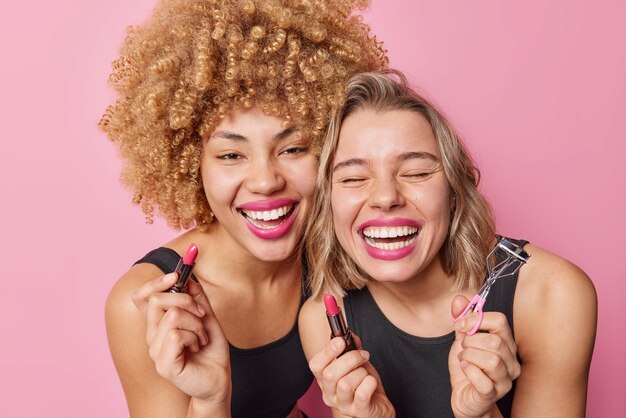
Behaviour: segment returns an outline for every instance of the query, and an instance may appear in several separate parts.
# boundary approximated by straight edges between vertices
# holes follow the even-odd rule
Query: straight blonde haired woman
[[[400,72],[359,74],[348,82],[346,103],[331,121],[328,139],[323,148],[312,220],[307,232],[313,298],[306,302],[300,314],[300,330],[305,354],[334,416],[375,417],[584,417],[589,366],[595,337],[597,308],[595,290],[589,278],[573,264],[525,241],[509,239],[508,244],[525,257],[528,262],[509,271],[490,288],[482,319],[475,312],[458,318],[485,279],[488,255],[498,242],[489,206],[477,189],[479,173],[464,145],[449,123],[430,103],[410,89]],[[330,339],[324,304],[319,300],[324,291],[338,296],[349,326],[356,335],[358,349],[342,354],[347,345],[343,338]],[[504,256],[498,246],[497,257]]]

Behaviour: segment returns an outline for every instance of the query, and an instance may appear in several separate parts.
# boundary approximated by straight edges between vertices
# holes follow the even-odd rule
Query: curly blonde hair
[[[355,75],[348,81],[346,102],[342,108],[334,114],[329,124],[328,135],[321,153],[317,185],[311,216],[312,221],[305,232],[310,284],[313,297],[318,298],[325,291],[344,296],[346,289],[359,289],[365,286],[369,277],[350,257],[341,246],[335,234],[330,198],[332,183],[332,166],[337,147],[341,125],[345,119],[358,110],[369,109],[379,112],[394,110],[410,110],[422,115],[431,125],[441,157],[443,170],[450,188],[451,208],[449,232],[440,252],[443,268],[446,274],[456,276],[454,289],[476,289],[482,284],[486,270],[486,257],[493,245],[495,234],[494,220],[489,204],[477,189],[480,173],[460,138],[446,119],[433,105],[410,88],[404,76],[398,71],[389,70],[385,72],[374,72]]]
[[[204,192],[200,172],[203,141],[232,109],[259,106],[266,114],[283,118],[286,123],[296,123],[310,139],[314,150],[319,150],[332,111],[342,105],[345,97],[345,83],[348,77],[356,73],[384,68],[388,64],[385,52],[358,15],[353,15],[354,9],[366,7],[368,1],[330,0],[162,0],[147,23],[140,27],[130,28],[119,58],[114,62],[109,81],[121,97],[107,109],[99,125],[118,146],[125,163],[121,179],[134,193],[133,201],[140,205],[150,224],[156,211],[175,229],[197,227],[203,231],[213,218]]]

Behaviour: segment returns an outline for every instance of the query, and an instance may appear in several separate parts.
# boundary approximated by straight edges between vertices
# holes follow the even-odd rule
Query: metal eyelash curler
[[[483,316],[483,307],[492,286],[498,279],[506,277],[513,276],[526,262],[530,256],[523,248],[513,243],[504,237],[500,237],[499,241],[486,258],[487,264],[487,277],[484,284],[459,316],[452,320],[456,322],[467,315],[472,310],[479,315],[477,323],[466,335],[474,335],[478,330],[482,322]]]

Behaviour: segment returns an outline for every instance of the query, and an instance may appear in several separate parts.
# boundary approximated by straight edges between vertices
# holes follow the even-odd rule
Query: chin
[[[378,282],[385,283],[402,283],[407,281],[416,275],[410,273],[405,269],[401,269],[397,270],[393,269],[392,271],[388,270],[382,271],[378,270],[369,272],[365,270],[370,276],[373,280]]]
[[[296,249],[296,246],[287,244],[278,246],[278,248],[268,248],[272,245],[262,244],[266,248],[262,248],[256,247],[251,252],[256,258],[262,261],[269,262],[276,262],[285,260],[291,257],[294,253]]]
[[[409,256],[399,260],[392,261],[375,259],[366,254],[362,254],[361,258],[357,263],[361,269],[365,272],[374,280],[379,282],[400,283],[408,281],[417,276],[423,264],[418,258]]]

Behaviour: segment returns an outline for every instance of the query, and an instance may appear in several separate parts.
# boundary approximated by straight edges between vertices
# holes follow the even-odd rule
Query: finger
[[[136,307],[146,316],[148,302],[152,294],[164,292],[174,285],[177,279],[177,273],[170,273],[148,281],[133,292],[132,299]]]
[[[451,311],[453,322],[455,322],[455,340],[462,341],[465,335],[465,333],[458,328],[456,320],[464,321],[461,317],[462,313],[470,302],[464,295],[458,295],[453,298],[451,305]]]
[[[506,343],[513,354],[517,353],[517,347],[514,339],[507,319],[505,315],[499,312],[484,312],[482,321],[479,327],[480,330],[499,335]],[[474,313],[468,315],[462,320],[455,324],[455,330],[462,332],[467,332],[473,328],[478,320],[478,315]]]
[[[192,280],[188,280],[188,295],[192,297],[204,311],[205,313],[203,320],[205,328],[209,335],[212,342],[221,346],[227,346],[228,342],[219,322],[214,313],[209,300],[201,284],[198,283]]]
[[[369,375],[373,376],[374,378],[380,382],[381,380],[379,374],[372,364],[370,363],[372,362],[367,361],[361,366],[366,369]]]
[[[183,293],[155,293],[150,296],[147,308],[147,337],[148,343],[153,338],[157,328],[162,319],[163,315],[171,309],[175,308],[184,310],[198,317],[204,316],[205,312],[199,305],[190,295]]]
[[[483,400],[485,407],[489,405],[495,401],[497,397],[497,391],[494,382],[478,367],[466,361],[461,361],[461,368],[470,383]]]
[[[201,284],[193,280],[188,280],[188,287],[187,292],[192,298],[205,307],[211,310],[211,307],[208,299]]]
[[[369,412],[372,397],[378,386],[378,382],[377,379],[370,375],[367,375],[362,381],[355,391],[354,396],[354,405],[356,410],[359,411]]]
[[[196,334],[186,330],[170,329],[164,337],[164,342],[160,345],[162,349],[150,353],[154,361],[158,374],[168,379],[178,375],[183,369],[185,362],[183,354],[186,347],[191,351],[195,352],[199,351],[198,339]]]
[[[328,342],[320,351],[313,356],[309,362],[309,367],[318,381],[321,380],[323,370],[334,360],[341,354],[345,347],[345,341],[340,337],[335,337]]]
[[[354,370],[360,367],[361,365],[369,360],[369,353],[361,350],[355,350],[346,353],[332,361],[321,373],[322,381],[325,388],[330,391],[335,392],[337,391],[336,387],[340,380]]]
[[[203,317],[206,313],[206,311],[191,295],[184,293],[171,293],[167,292],[165,293],[155,293],[150,296],[148,304],[148,310],[155,308],[166,311],[173,307],[177,307],[185,310],[199,317]]]
[[[192,332],[196,335],[201,345],[206,345],[209,340],[202,320],[196,316],[182,309],[175,307],[173,307],[166,312],[158,326],[155,334],[154,339],[163,341],[165,337],[169,334],[170,330],[183,330]]]
[[[462,365],[465,364],[469,364],[479,369],[483,375],[491,381],[495,385],[500,387],[511,382],[511,379],[503,361],[502,361],[501,357],[493,353],[475,349],[473,348],[469,348],[462,351],[459,355],[459,359]]]
[[[465,296],[461,295],[458,295],[453,298],[451,305],[451,313],[453,318],[456,318],[461,315],[464,310],[470,302]]]
[[[515,353],[512,353],[506,341],[497,334],[483,333],[479,333],[474,335],[465,337],[462,343],[464,349],[470,348],[494,354],[500,357],[506,368],[509,375],[515,378],[519,375],[519,365]]]
[[[347,374],[337,382],[337,389],[336,396],[337,404],[346,406],[352,404],[354,400],[355,391],[362,382],[368,375],[368,373],[366,369],[362,367],[358,367]]]

